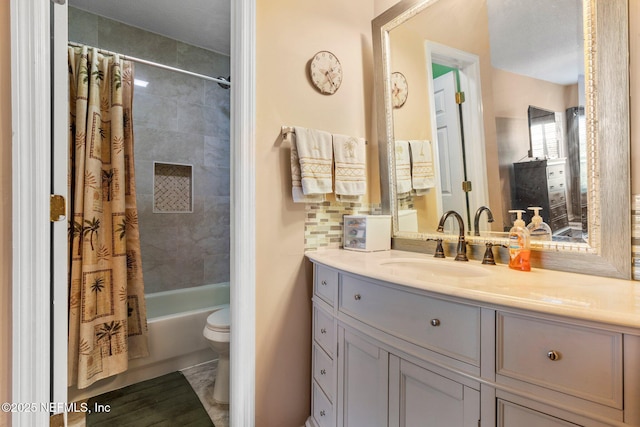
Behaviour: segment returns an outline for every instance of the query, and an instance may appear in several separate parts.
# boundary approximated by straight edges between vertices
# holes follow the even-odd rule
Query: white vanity
[[[636,282],[536,269],[531,272],[516,272],[504,266],[486,266],[473,261],[467,263],[402,251],[359,253],[335,249],[308,253],[307,257],[314,263],[312,370],[312,413],[306,427],[364,427],[387,426],[480,427],[640,426],[640,285]]]

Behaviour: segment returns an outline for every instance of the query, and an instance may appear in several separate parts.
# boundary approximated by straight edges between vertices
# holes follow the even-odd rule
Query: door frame
[[[66,193],[66,166],[52,171],[52,161],[66,163],[66,159],[51,151],[52,121],[66,115],[66,108],[55,108],[61,97],[52,100],[51,47],[50,33],[52,17],[58,18],[57,8],[67,8],[65,0],[10,0],[11,31],[12,115],[12,231],[13,235],[12,286],[12,401],[42,404],[66,401],[66,375],[60,375],[50,381],[51,372],[66,368],[66,345],[59,345],[60,336],[66,337],[66,325],[52,324],[66,318],[66,274],[60,284],[61,271],[51,271],[58,264],[51,262],[53,236],[66,235],[66,221],[51,223],[49,219],[49,198],[53,191]],[[231,387],[230,424],[236,426],[254,426],[255,398],[255,103],[256,0],[234,0],[231,9],[231,72],[235,80],[231,96],[231,283]],[[49,411],[12,413],[13,425],[48,425]],[[53,134],[54,139],[63,138],[66,150],[66,132]],[[57,21],[59,29],[65,27],[63,22]]]
[[[469,194],[469,209],[476,209],[484,205],[488,205],[489,199],[485,146],[485,136],[483,119],[480,61],[478,56],[431,41],[425,41],[425,48],[427,79],[432,124],[436,123],[434,99],[432,95],[434,91],[432,62],[459,69],[460,86],[459,90],[465,93],[466,101],[462,104],[462,129],[465,145],[467,164],[467,177],[473,184],[473,189]],[[437,126],[432,126],[432,140],[437,142]],[[441,216],[443,212],[439,212],[437,216]],[[441,202],[438,209],[442,210]]]

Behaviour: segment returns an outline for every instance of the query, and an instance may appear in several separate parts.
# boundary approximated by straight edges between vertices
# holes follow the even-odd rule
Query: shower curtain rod
[[[118,55],[123,59],[128,60],[163,69],[177,72],[211,81],[217,82],[219,84],[224,85],[230,89],[231,83],[225,79],[217,78],[181,69],[150,61],[143,59],[99,48],[95,48],[101,53],[105,55],[109,55],[113,56]],[[85,46],[89,49],[94,49],[93,47],[74,42],[69,41],[68,45],[72,47],[83,47]]]

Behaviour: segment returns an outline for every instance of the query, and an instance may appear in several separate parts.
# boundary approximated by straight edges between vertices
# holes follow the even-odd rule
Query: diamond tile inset
[[[154,212],[167,213],[189,213],[193,211],[193,202],[192,198],[193,194],[193,169],[191,165],[186,165],[163,163],[154,163]]]

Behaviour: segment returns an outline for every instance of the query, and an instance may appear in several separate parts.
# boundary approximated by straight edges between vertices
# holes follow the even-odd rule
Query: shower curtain
[[[69,385],[85,388],[100,379],[125,371],[128,366],[128,359],[147,356],[147,329],[135,189],[132,122],[133,66],[130,62],[83,48],[68,48],[70,104],[69,149],[70,157],[69,168],[69,306],[68,373]]]

